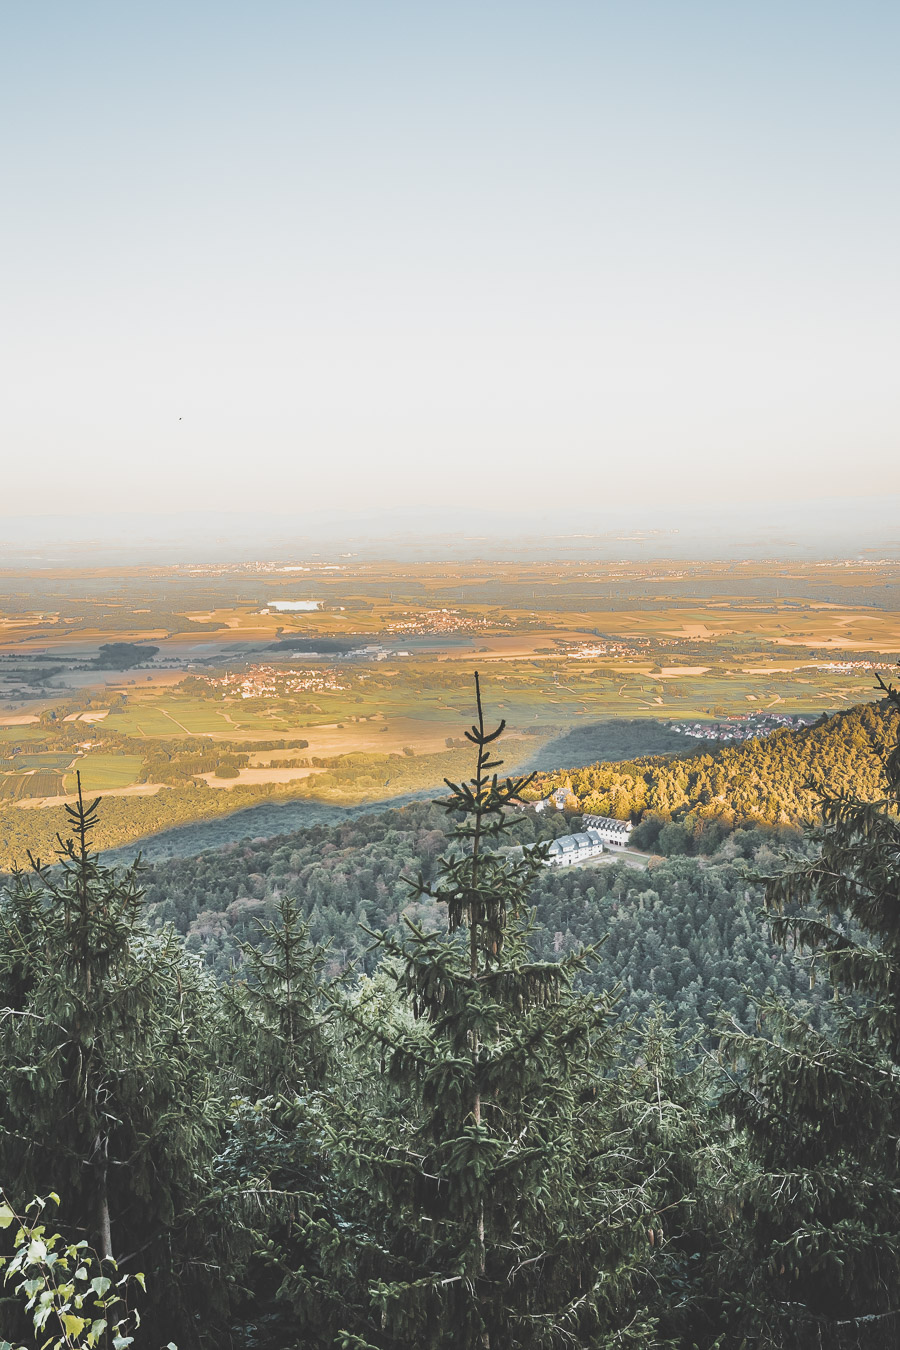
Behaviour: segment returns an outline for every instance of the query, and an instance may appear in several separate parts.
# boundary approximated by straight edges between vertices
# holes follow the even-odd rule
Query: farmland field
[[[81,776],[83,791],[87,793],[99,793],[107,790],[125,787],[136,781],[142,765],[142,756],[135,754],[107,754],[100,752],[91,752],[76,761],[75,765]],[[64,791],[71,794],[76,791],[75,769],[65,777]]]
[[[64,780],[61,774],[39,770],[31,773],[6,775],[0,778],[0,799],[7,801],[20,801],[32,798],[46,798],[60,796],[64,790]]]
[[[43,752],[45,753],[20,754],[15,757],[15,765],[18,770],[31,769],[56,770],[65,770],[72,761],[71,753]]]
[[[40,726],[17,724],[13,725],[0,725],[0,754],[8,753],[11,748],[18,745],[43,742],[46,738],[46,734]]]

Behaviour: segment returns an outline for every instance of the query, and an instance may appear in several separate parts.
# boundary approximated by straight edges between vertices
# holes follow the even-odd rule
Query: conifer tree
[[[257,943],[241,943],[242,975],[225,990],[227,1062],[233,1094],[228,1134],[215,1168],[222,1227],[229,1229],[233,1316],[237,1343],[270,1346],[330,1344],[326,1330],[339,1320],[343,1306],[342,1291],[324,1270],[321,1233],[338,1223],[324,1124],[328,1110],[321,1091],[334,1067],[330,1004],[321,974],[328,948],[312,944],[296,900],[284,893],[278,897],[276,919],[260,923]],[[302,1283],[302,1305],[294,1315],[277,1295],[287,1273],[295,1289]]]
[[[235,1061],[242,1073],[244,1093],[249,1096],[294,1095],[303,1088],[318,1085],[324,1077],[328,1058],[325,1015],[320,981],[327,948],[310,942],[309,926],[302,918],[296,901],[285,893],[278,898],[276,921],[259,923],[259,941],[239,943],[243,962],[243,976],[229,990],[228,1006],[233,1019],[230,1033]]]
[[[349,1010],[363,1042],[376,1050],[369,1079],[344,1099],[332,1126],[331,1152],[344,1188],[343,1221],[330,1232],[331,1269],[346,1291],[338,1346],[386,1350],[416,1345],[417,1350],[528,1350],[535,1346],[653,1345],[653,1319],[638,1296],[650,1254],[647,1233],[655,1198],[645,1176],[635,1180],[628,1127],[616,1118],[618,1086],[606,1073],[617,1041],[610,1021],[614,995],[582,995],[576,981],[595,954],[587,949],[555,963],[529,958],[528,886],[543,865],[546,849],[500,850],[513,821],[508,810],[530,779],[498,779],[494,747],[505,724],[487,730],[476,676],[477,721],[466,735],[476,749],[476,771],[470,782],[450,783],[445,807],[456,819],[453,841],[432,884],[418,879],[413,894],[446,908],[447,932],[409,924],[406,939],[376,934],[385,966],[413,1017],[378,1023]],[[303,1273],[283,1288],[302,1307]]]
[[[824,1350],[885,1350],[900,1343],[900,742],[884,755],[885,789],[879,801],[865,801],[847,790],[822,796],[822,825],[813,832],[814,852],[768,880],[766,899],[778,941],[807,955],[812,978],[824,976],[834,986],[833,1032],[820,1032],[774,997],[760,1005],[758,1034],[747,1037],[732,1027],[724,1038],[724,1051],[740,1070],[724,1103],[747,1138],[753,1165],[737,1194],[744,1222],[728,1281],[732,1287],[731,1345],[786,1346]],[[889,702],[900,708],[899,691],[882,684]]]
[[[611,1133],[619,1140],[622,1159],[632,1183],[645,1197],[648,1251],[634,1297],[656,1320],[655,1336],[647,1346],[677,1347],[681,1350],[715,1350],[725,1326],[717,1277],[722,1253],[731,1235],[731,1220],[720,1198],[741,1164],[729,1126],[711,1109],[719,1090],[707,1054],[702,1052],[701,1036],[684,1041],[656,1007],[641,1027],[630,1029],[617,1072],[618,1097],[609,1119]]]
[[[190,1263],[187,1232],[213,1152],[221,1115],[213,1087],[211,1041],[215,1002],[197,963],[187,958],[174,931],[148,932],[142,921],[138,863],[125,870],[106,867],[90,846],[100,800],[85,804],[79,779],[77,802],[67,807],[72,835],[59,840],[55,867],[31,858],[31,872],[15,874],[0,904],[0,1166],[9,1198],[19,1205],[50,1186],[62,1196],[60,1216],[66,1232],[89,1241],[103,1259],[116,1258],[127,1272],[136,1261],[169,1273]],[[156,1280],[156,1294],[170,1314],[177,1316],[177,1286],[164,1277]],[[178,1331],[185,1345],[185,1330],[193,1319],[189,1315]]]

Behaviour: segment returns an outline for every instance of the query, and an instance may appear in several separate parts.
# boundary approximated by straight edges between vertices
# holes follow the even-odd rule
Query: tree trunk
[[[95,1144],[95,1151],[98,1183],[97,1188],[97,1224],[99,1240],[99,1254],[103,1260],[113,1260],[113,1255],[107,1179],[108,1140],[98,1135]]]

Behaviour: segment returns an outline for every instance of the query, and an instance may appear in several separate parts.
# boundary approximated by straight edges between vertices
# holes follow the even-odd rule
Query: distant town
[[[228,673],[220,677],[195,677],[196,681],[223,691],[223,697],[229,694],[243,699],[272,698],[295,692],[319,692],[344,690],[347,686],[338,682],[333,673],[319,669],[277,669],[273,666],[260,664],[250,667],[246,672]]]
[[[816,716],[766,712],[737,715],[715,722],[674,722],[669,724],[671,730],[697,740],[720,741],[742,741],[768,734],[779,729],[795,730],[812,725],[818,720]]]
[[[467,614],[461,614],[458,610],[443,608],[417,613],[403,614],[385,623],[385,629],[389,632],[428,635],[448,633],[471,633],[487,629],[494,630],[514,627],[512,621],[500,615],[477,617]]]

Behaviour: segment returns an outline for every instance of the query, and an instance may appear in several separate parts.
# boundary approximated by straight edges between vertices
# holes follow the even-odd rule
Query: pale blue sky
[[[898,172],[900,8],[894,3],[593,2],[317,3],[105,3],[38,0],[5,8],[0,25],[0,124],[2,128],[2,513],[194,509],[272,511],[463,505],[475,477],[513,512],[539,510],[550,489],[574,488],[580,508],[625,490],[650,505],[719,497],[900,492],[900,176]]]

